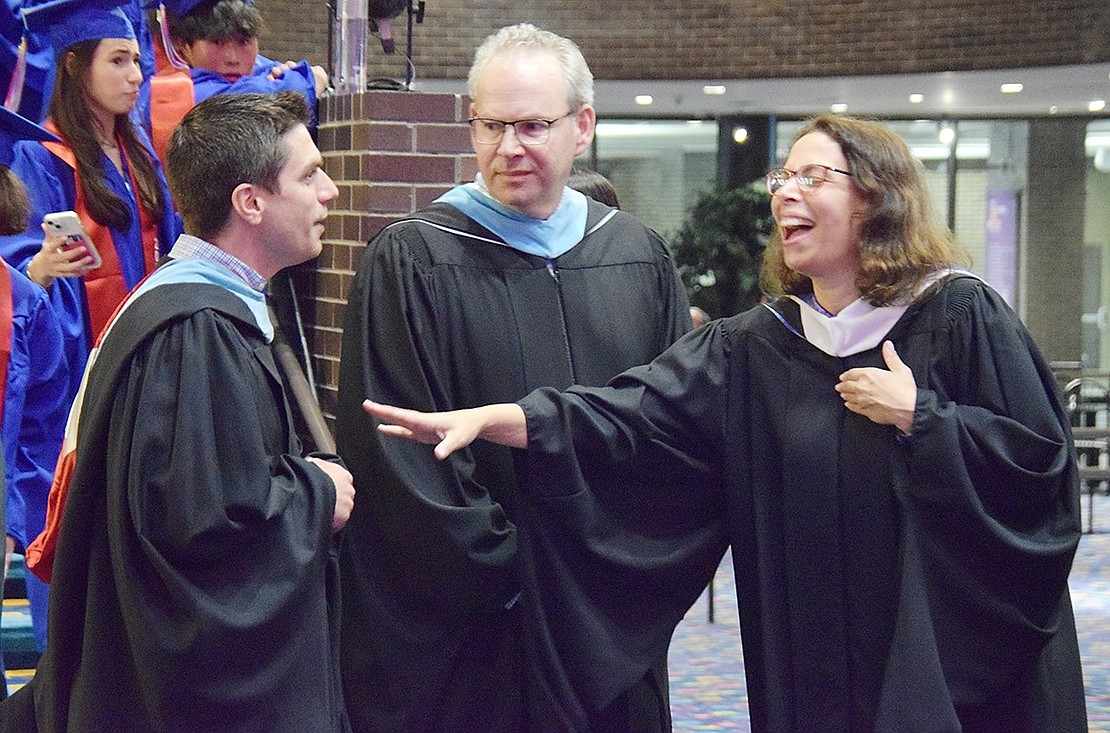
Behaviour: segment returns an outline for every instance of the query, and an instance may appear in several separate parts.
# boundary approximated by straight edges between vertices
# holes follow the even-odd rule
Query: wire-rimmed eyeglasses
[[[573,110],[558,117],[551,119],[526,119],[511,121],[503,121],[490,118],[476,117],[467,120],[476,143],[489,145],[500,143],[508,127],[512,127],[517,140],[522,144],[532,146],[545,144],[550,136],[550,129],[553,123],[577,113]]]
[[[795,172],[783,167],[773,169],[766,174],[766,182],[767,190],[772,196],[792,179],[796,181],[801,189],[809,191],[819,188],[828,178],[828,172],[837,173],[848,176],[852,176],[850,172],[822,164],[810,164],[802,167]]]

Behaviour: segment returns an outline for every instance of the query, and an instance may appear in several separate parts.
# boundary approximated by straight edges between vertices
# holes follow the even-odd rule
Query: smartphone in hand
[[[85,231],[76,213],[72,211],[63,211],[47,214],[43,219],[43,224],[46,231],[53,235],[63,237],[65,241],[63,246],[67,249],[80,245],[84,246],[87,252],[93,259],[93,270],[102,264],[102,259],[90,238]]]

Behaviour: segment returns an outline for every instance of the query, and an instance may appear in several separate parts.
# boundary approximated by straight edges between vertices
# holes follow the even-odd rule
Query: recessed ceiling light
[[[1003,83],[1000,87],[1000,92],[1004,94],[1009,94],[1020,93],[1023,89],[1023,83]]]
[[[830,111],[837,114],[841,114],[847,111],[848,107],[846,103],[839,102],[830,105]]]
[[[924,99],[924,95],[920,93],[914,93],[909,95],[909,102],[912,104],[918,104],[922,103]]]
[[[724,95],[726,92],[726,87],[723,85],[706,85],[702,87],[704,95],[717,96]]]
[[[1049,114],[1054,115],[1058,113],[1058,108],[1056,105],[1052,105],[1049,109]]]
[[[1088,103],[1088,111],[1093,112],[1098,112],[1103,110],[1106,106],[1106,100],[1093,100]]]
[[[652,96],[644,94],[645,95],[637,95],[634,100],[637,105],[646,106],[651,105],[654,101]]]

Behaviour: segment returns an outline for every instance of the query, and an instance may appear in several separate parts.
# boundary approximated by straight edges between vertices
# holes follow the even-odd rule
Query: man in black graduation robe
[[[614,645],[600,644],[571,659],[565,670],[576,688],[598,683],[597,671],[621,644],[666,636],[687,599],[658,592],[714,566],[725,537],[732,545],[751,722],[754,731],[989,731],[1059,733],[1086,730],[1083,684],[1067,579],[1080,531],[1077,473],[1070,430],[1049,368],[1017,317],[991,288],[971,277],[955,277],[935,286],[907,309],[887,335],[919,386],[910,435],[848,411],[834,386],[845,369],[885,366],[878,346],[844,357],[822,352],[805,337],[797,301],[784,299],[692,332],[653,363],[627,372],[602,389],[539,390],[520,402],[526,414],[532,494],[524,498],[545,605],[564,609],[553,621],[553,638],[575,637],[582,619],[604,618]],[[639,484],[632,498],[610,490],[607,476],[616,469]]]
[[[486,713],[501,708],[527,682],[538,699],[518,703],[534,711],[577,704],[564,688],[558,657],[544,631],[546,611],[537,607],[529,569],[520,565],[514,493],[517,481],[510,450],[479,444],[468,454],[440,464],[421,447],[379,438],[359,404],[366,397],[434,410],[516,399],[540,385],[602,384],[623,369],[651,359],[688,329],[688,306],[663,242],[630,216],[591,201],[587,228],[592,230],[579,244],[553,262],[494,243],[498,238],[447,205],[438,204],[384,231],[366,250],[349,296],[341,365],[337,448],[363,490],[343,537],[344,664],[349,708],[365,710],[365,730],[402,730],[423,723],[431,730],[487,730],[519,730],[520,720],[490,721]],[[576,729],[551,711],[525,729]],[[606,688],[628,686],[627,679],[615,674]],[[631,663],[639,679],[648,669]]]
[[[330,456],[303,457],[283,382],[270,349],[274,329],[266,315],[264,283],[282,267],[318,253],[322,218],[336,193],[306,128],[306,104],[294,95],[225,97],[195,107],[178,129],[168,155],[182,173],[173,183],[187,228],[206,237],[181,236],[164,264],[137,288],[108,327],[92,357],[67,435],[67,452],[58,469],[67,492],[50,509],[62,512],[52,569],[48,646],[32,681],[0,708],[0,730],[77,731],[255,731],[262,732],[348,731],[338,675],[338,572],[332,537],[348,516],[354,491],[350,475]],[[280,165],[267,179],[254,163],[264,157]],[[222,224],[197,215],[231,208]]]
[[[586,150],[593,133],[594,110],[557,63],[552,44],[584,61],[570,42],[523,24],[502,29],[516,40],[485,67],[471,113],[519,121],[480,120],[475,143],[482,179],[451,190],[433,205],[381,231],[362,255],[348,301],[340,368],[337,449],[354,475],[361,497],[342,538],[344,689],[355,731],[482,731],[486,733],[536,731],[655,731],[669,729],[665,639],[638,655],[610,660],[603,688],[578,691],[568,684],[562,659],[593,643],[593,626],[583,626],[581,637],[557,646],[548,631],[548,616],[561,611],[543,606],[530,562],[529,536],[517,526],[516,473],[510,451],[487,444],[439,463],[422,447],[379,438],[360,404],[366,397],[429,410],[459,408],[519,398],[537,386],[601,385],[623,370],[652,359],[689,328],[688,302],[663,241],[636,219],[565,187],[574,156]],[[514,53],[521,53],[521,66],[493,68]],[[487,93],[495,85],[512,93]]]

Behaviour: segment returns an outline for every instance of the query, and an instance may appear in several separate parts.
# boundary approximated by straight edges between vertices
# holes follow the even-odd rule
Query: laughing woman
[[[368,403],[385,432],[436,444],[440,458],[477,437],[526,450],[531,529],[556,596],[570,582],[587,588],[617,630],[635,639],[666,632],[680,600],[664,592],[691,575],[710,573],[723,541],[731,543],[753,731],[992,731],[1060,733],[1086,730],[1083,684],[1067,579],[1080,534],[1078,484],[1071,433],[1047,364],[1014,312],[985,282],[955,267],[960,257],[947,232],[931,223],[922,171],[903,141],[880,124],[824,115],[803,126],[785,164],[766,176],[778,232],[765,257],[764,285],[776,300],[690,333],[648,366],[629,370],[601,389],[538,390],[517,403],[429,415]],[[609,496],[590,478],[608,469],[629,477],[633,488],[622,496]]]

